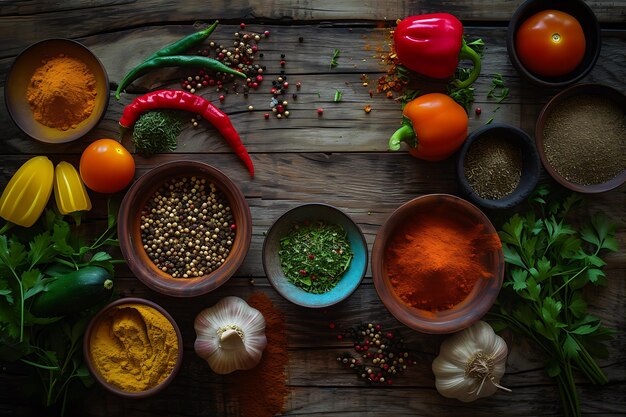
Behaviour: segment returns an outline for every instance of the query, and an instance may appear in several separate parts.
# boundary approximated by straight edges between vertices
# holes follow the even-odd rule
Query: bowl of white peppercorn
[[[463,193],[473,203],[487,209],[504,209],[512,207],[520,203],[527,198],[537,185],[541,170],[539,155],[530,136],[520,129],[506,124],[496,123],[483,126],[477,129],[470,134],[459,152],[457,160],[457,179]]]
[[[247,254],[251,242],[252,226],[249,206],[237,185],[218,169],[198,161],[176,161],[156,167],[138,179],[130,188],[120,206],[118,231],[121,251],[130,269],[138,279],[151,289],[170,296],[189,297],[205,294],[224,284],[240,267]]]

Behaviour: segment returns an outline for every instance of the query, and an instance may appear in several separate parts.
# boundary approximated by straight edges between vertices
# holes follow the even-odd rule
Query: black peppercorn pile
[[[225,262],[235,238],[236,226],[227,200],[214,184],[203,178],[191,177],[174,178],[167,182],[150,198],[142,211],[141,222],[141,235],[143,246],[148,256],[158,268],[176,278],[193,278],[207,274],[217,269]]]

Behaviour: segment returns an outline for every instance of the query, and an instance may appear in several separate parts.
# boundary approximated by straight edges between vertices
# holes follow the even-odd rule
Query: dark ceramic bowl
[[[315,203],[302,205],[288,211],[275,221],[268,232],[264,242],[262,256],[265,273],[271,284],[281,296],[297,305],[313,308],[326,307],[337,303],[349,297],[356,289],[362,280],[366,272],[368,261],[368,247],[361,230],[351,218],[340,210],[330,205]],[[280,246],[280,240],[290,232],[295,225],[301,224],[307,221],[313,222],[321,221],[327,224],[340,224],[346,232],[353,252],[353,257],[347,270],[333,289],[323,294],[316,294],[308,292],[293,284],[287,279],[281,267],[279,254]]]
[[[568,180],[559,174],[550,163],[545,153],[544,138],[544,130],[547,120],[555,109],[560,108],[564,101],[576,96],[583,95],[596,95],[613,101],[620,107],[626,118],[626,95],[611,87],[599,84],[579,84],[570,87],[562,91],[553,97],[544,107],[540,113],[535,126],[535,136],[536,146],[543,165],[545,169],[552,177],[556,181],[565,187],[571,190],[582,193],[599,193],[608,191],[618,187],[626,182],[626,169],[613,178],[603,183],[588,185],[577,184]],[[589,114],[588,118],[595,117],[593,114]],[[626,141],[626,136],[622,139]]]
[[[456,168],[457,179],[464,195],[475,204],[488,209],[504,209],[512,207],[524,201],[535,188],[540,176],[541,166],[539,156],[532,139],[522,130],[506,124],[495,124],[484,125],[472,132],[464,143],[457,157]],[[465,173],[465,164],[468,152],[474,144],[482,138],[492,135],[500,139],[511,141],[519,145],[522,155],[522,168],[520,181],[517,187],[511,194],[499,199],[489,199],[479,196],[470,184]]]
[[[425,333],[440,334],[457,332],[470,326],[482,317],[491,307],[495,301],[503,282],[504,270],[504,258],[501,246],[482,255],[485,271],[492,273],[492,278],[479,280],[464,301],[450,309],[433,312],[414,308],[404,303],[396,293],[388,276],[385,256],[388,245],[395,233],[413,220],[425,214],[436,212],[443,209],[450,211],[455,218],[463,219],[471,224],[482,225],[484,233],[491,234],[497,231],[483,212],[467,201],[455,196],[444,194],[431,194],[415,198],[404,204],[394,211],[377,233],[372,252],[372,275],[377,293],[385,306],[395,318],[410,328]],[[459,234],[460,240],[464,236]]]
[[[225,283],[237,270],[243,262],[247,254],[251,240],[252,228],[251,214],[245,198],[235,183],[218,169],[204,163],[193,161],[177,161],[158,166],[142,176],[131,186],[124,198],[120,208],[118,229],[121,251],[131,271],[148,287],[163,294],[180,297],[190,297],[208,293]],[[147,201],[163,183],[175,177],[189,177],[196,176],[212,181],[223,194],[229,203],[236,226],[236,236],[225,262],[217,269],[210,273],[195,278],[175,278],[159,269],[149,258],[143,247],[140,230],[140,222],[141,212]]]
[[[583,0],[527,0],[515,11],[509,22],[507,34],[507,49],[510,60],[519,73],[524,77],[538,86],[552,88],[561,88],[581,80],[592,70],[599,56],[601,47],[601,37],[600,26],[592,9]],[[556,77],[547,77],[532,73],[523,65],[518,56],[515,47],[515,40],[518,29],[528,18],[544,10],[558,10],[569,14],[578,20],[584,32],[586,43],[586,51],[581,63],[570,73]]]
[[[181,332],[177,324],[170,314],[160,306],[151,301],[140,298],[124,298],[113,301],[105,307],[92,318],[85,332],[83,340],[83,356],[87,366],[94,378],[107,390],[122,397],[136,399],[149,397],[158,393],[171,383],[179,371],[182,364],[183,350],[183,342]],[[138,304],[151,307],[163,315],[172,325],[177,335],[178,351],[178,355],[173,369],[169,376],[158,385],[150,389],[144,391],[132,392],[122,390],[106,381],[96,368],[92,360],[90,350],[91,338],[97,327],[108,312],[117,307],[132,304]]]
[[[109,86],[108,77],[103,65],[99,60],[88,48],[77,42],[69,39],[49,39],[31,45],[19,54],[10,68],[5,83],[5,101],[9,114],[18,127],[25,133],[31,137],[42,142],[53,143],[62,143],[72,141],[82,137],[97,125],[104,116],[108,105],[109,97]],[[95,107],[90,116],[73,128],[64,131],[46,126],[40,123],[35,119],[26,97],[30,80],[36,69],[42,65],[42,61],[58,56],[60,53],[77,59],[84,63],[95,76],[97,93]]]

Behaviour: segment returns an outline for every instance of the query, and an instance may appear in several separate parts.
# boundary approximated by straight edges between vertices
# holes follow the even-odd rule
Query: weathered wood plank
[[[54,37],[66,37],[75,38],[101,32],[108,32],[129,27],[183,22],[208,21],[217,17],[224,20],[239,20],[277,21],[287,23],[296,23],[300,21],[351,21],[350,25],[360,25],[364,22],[372,26],[379,21],[393,23],[396,19],[415,14],[446,11],[455,15],[465,22],[480,21],[490,21],[507,22],[521,1],[501,1],[496,8],[490,0],[409,2],[361,2],[353,0],[339,2],[330,0],[276,1],[213,1],[208,11],[205,2],[198,0],[179,2],[164,2],[156,0],[138,2],[105,0],[86,3],[75,0],[68,2],[55,3],[43,2],[3,2],[0,14],[0,35],[9,51],[16,52],[39,39]],[[602,23],[623,23],[626,19],[626,1],[590,0],[589,5]]]
[[[265,56],[259,62],[269,68],[262,88],[246,97],[229,93],[224,103],[219,103],[217,91],[203,90],[202,95],[216,103],[228,114],[251,152],[305,152],[322,150],[326,152],[351,151],[386,151],[388,138],[401,122],[400,105],[381,94],[368,95],[385,68],[375,56],[377,49],[385,48],[384,32],[361,29],[302,27],[271,27],[277,34],[264,42]],[[509,63],[504,40],[505,28],[472,28],[471,37],[482,37],[486,43],[483,71],[476,84],[476,105],[483,109],[480,117],[470,112],[470,131],[480,126],[492,117],[497,121],[519,126],[532,135],[535,120],[542,106],[556,91],[538,89],[521,80]],[[173,39],[181,36],[185,29],[177,25],[173,35],[172,28],[127,31],[122,34],[109,34],[87,38],[87,43],[101,59],[108,70],[112,85],[116,86],[125,73],[146,55],[164,43],[160,38],[168,34]],[[117,122],[124,108],[136,95],[124,94],[119,102],[112,97],[104,120],[97,128],[77,142],[57,145],[41,144],[30,139],[13,124],[6,112],[0,113],[0,123],[7,128],[4,134],[5,153],[27,153],[67,154],[81,152],[85,143],[101,137],[119,137],[119,128]],[[612,31],[606,33],[604,47],[598,63],[586,81],[600,82],[622,90],[626,71],[620,51],[626,50],[626,32]],[[296,80],[303,84],[296,101],[288,94],[290,118],[283,120],[262,118],[269,109],[271,80],[277,78],[281,50],[288,58],[287,74],[293,86]],[[195,129],[188,122],[180,137],[177,152],[230,152],[229,148],[213,127],[204,121]],[[194,72],[180,72],[172,78],[171,71],[154,71],[141,79],[129,90],[142,93],[151,88],[179,88],[177,79]],[[510,93],[509,98],[500,104],[486,97],[494,73],[502,73]],[[328,66],[333,47],[342,47],[338,42],[352,46],[345,48],[338,67],[331,71]],[[227,26],[217,39],[227,40],[225,36],[236,30],[234,26]],[[343,91],[343,101],[335,104],[332,97],[337,89]],[[315,52],[318,44],[326,44],[327,54]],[[141,51],[131,59],[126,59],[129,49]],[[369,85],[365,88],[360,77],[364,73],[368,75]],[[307,39],[302,45],[296,40],[304,30]],[[372,112],[366,115],[362,109],[367,103],[373,106]],[[0,65],[6,70],[11,59],[4,59]],[[326,110],[321,118],[315,110],[320,107]],[[247,111],[248,104],[254,106],[255,112]],[[164,76],[170,79],[162,84]],[[125,143],[130,146],[129,135]]]

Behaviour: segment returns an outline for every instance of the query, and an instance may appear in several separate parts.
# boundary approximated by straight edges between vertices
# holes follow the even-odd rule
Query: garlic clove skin
[[[504,374],[508,349],[506,343],[501,337],[497,336],[489,324],[479,321],[469,328],[448,338],[442,343],[439,356],[433,361],[432,368],[436,378],[436,387],[440,394],[449,398],[455,398],[464,402],[468,402],[491,395],[499,389],[508,390],[498,384]]]
[[[194,346],[196,353],[206,361],[214,372],[220,374],[227,374],[237,370],[246,370],[255,367],[261,359],[263,351],[267,343],[265,332],[265,320],[259,311],[251,307],[241,298],[231,296],[223,299],[213,306],[200,312],[195,319],[194,326],[197,336]]]

